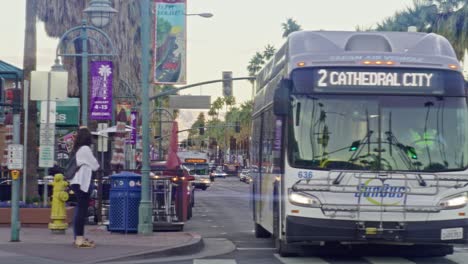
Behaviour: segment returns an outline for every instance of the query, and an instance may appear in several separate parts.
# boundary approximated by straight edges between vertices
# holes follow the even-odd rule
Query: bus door
[[[252,195],[253,217],[256,222],[260,222],[262,209],[262,202],[261,198],[262,190],[261,186],[262,184],[262,176],[263,172],[262,165],[262,145],[263,117],[263,113],[253,118],[252,126],[253,135],[252,137],[251,154],[252,163],[251,161],[252,168],[251,169],[253,178],[252,191]]]

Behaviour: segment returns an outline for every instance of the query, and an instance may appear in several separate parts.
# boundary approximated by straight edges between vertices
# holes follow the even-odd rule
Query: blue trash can
[[[138,232],[138,220],[139,206],[141,198],[141,175],[130,172],[123,172],[111,176],[109,198],[109,223],[108,230],[114,232]]]

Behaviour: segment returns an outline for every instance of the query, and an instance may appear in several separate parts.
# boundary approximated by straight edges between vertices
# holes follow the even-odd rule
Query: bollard
[[[66,218],[66,213],[65,202],[69,199],[69,195],[66,191],[66,187],[67,187],[69,183],[64,180],[64,176],[61,174],[57,174],[54,176],[53,189],[52,201],[51,214],[51,218],[52,222],[48,226],[52,233],[64,234],[67,228],[68,228],[68,224],[64,221]]]

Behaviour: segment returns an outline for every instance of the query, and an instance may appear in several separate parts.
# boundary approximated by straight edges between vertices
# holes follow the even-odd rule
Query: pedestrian
[[[91,248],[95,246],[94,242],[85,238],[84,237],[84,227],[86,220],[90,195],[92,176],[92,172],[97,170],[99,168],[99,164],[93,154],[91,149],[92,137],[90,130],[86,127],[80,127],[77,134],[72,151],[75,154],[77,166],[79,166],[79,170],[75,174],[73,178],[70,182],[70,186],[75,195],[77,202],[75,209],[75,212],[73,224],[74,235],[75,239],[74,244],[76,248]]]

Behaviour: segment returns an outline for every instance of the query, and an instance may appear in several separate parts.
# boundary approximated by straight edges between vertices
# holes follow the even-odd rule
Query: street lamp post
[[[81,125],[87,126],[88,116],[88,58],[91,56],[115,56],[116,54],[112,42],[107,34],[98,27],[105,27],[109,23],[111,15],[117,12],[116,10],[112,8],[109,0],[92,0],[89,6],[83,11],[90,17],[91,23],[95,26],[87,25],[86,20],[83,20],[81,25],[73,28],[65,32],[60,39],[56,51],[56,56],[69,57],[82,57],[81,70],[82,81],[81,98]],[[69,35],[78,31],[80,32],[79,36],[71,40],[72,44],[76,40],[81,40],[82,44],[82,51],[78,54],[72,54],[66,53],[67,44],[65,41]],[[112,51],[111,53],[88,53],[88,41],[92,41],[91,40],[96,42],[101,49],[108,45]],[[105,46],[94,37],[89,36],[88,32],[94,32],[98,35],[102,36],[106,41]]]
[[[150,199],[149,186],[149,172],[150,168],[149,163],[149,115],[145,114],[142,114],[142,152],[143,150],[142,158],[141,181],[142,186],[141,189],[141,199],[139,209],[139,214],[138,233],[144,235],[151,235],[153,230],[152,215],[152,203]],[[141,40],[142,48],[141,63],[142,75],[141,79],[142,85],[141,92],[142,90],[141,99],[141,113],[149,113],[149,104],[150,100],[149,93],[149,55],[150,17],[151,4],[149,0],[140,0],[141,20]],[[212,16],[204,14],[202,17],[210,17]]]

